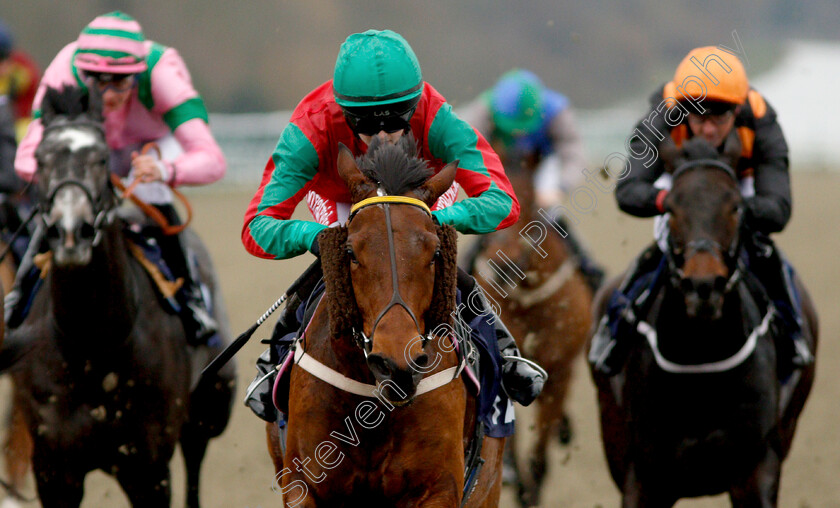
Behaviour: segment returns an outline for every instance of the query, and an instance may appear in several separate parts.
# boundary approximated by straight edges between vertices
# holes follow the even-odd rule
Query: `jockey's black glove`
[[[311,245],[309,249],[310,252],[318,258],[320,258],[320,250],[319,239],[324,230],[320,232],[316,236]]]

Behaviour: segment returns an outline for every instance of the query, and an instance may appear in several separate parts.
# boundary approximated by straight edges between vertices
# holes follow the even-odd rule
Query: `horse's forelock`
[[[392,144],[377,137],[373,138],[366,154],[357,159],[357,164],[364,175],[371,180],[375,182],[389,195],[401,195],[407,192],[418,188],[430,178],[433,172],[426,161],[418,156],[418,148],[415,139],[411,133],[400,138],[396,144]]]

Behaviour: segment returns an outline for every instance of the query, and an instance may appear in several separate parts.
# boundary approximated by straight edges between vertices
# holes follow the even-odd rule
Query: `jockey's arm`
[[[318,152],[296,124],[290,123],[284,130],[275,150],[265,168],[260,186],[247,209],[241,234],[243,244],[248,252],[255,256],[270,259],[286,259],[302,254],[309,250],[317,236],[326,226],[310,221],[292,220],[291,216],[296,206],[306,193],[308,184],[316,175],[319,162]]]
[[[169,170],[169,178],[167,182],[173,186],[182,185],[197,185],[208,184],[220,180],[226,173],[227,165],[224,155],[212,134],[208,125],[203,119],[194,118],[177,127],[173,134],[184,151],[172,161],[164,161]]]
[[[71,44],[67,44],[56,56],[46,69],[38,86],[32,106],[33,116],[33,121],[29,123],[27,130],[19,144],[15,158],[15,169],[18,175],[25,181],[31,181],[34,176],[36,169],[35,151],[43,136],[43,128],[40,118],[40,105],[47,88],[50,87],[59,89],[65,86],[73,86],[77,84],[73,75],[69,70],[70,62],[76,48]]]
[[[212,183],[222,178],[226,172],[227,166],[224,156],[210,130],[207,110],[201,97],[194,88],[187,66],[175,48],[166,48],[151,72],[151,90],[154,106],[152,111],[160,115],[163,121],[173,133],[183,152],[172,160],[164,161],[168,171],[168,183],[172,185],[199,185]]]
[[[515,223],[519,216],[519,203],[505,174],[500,159],[483,136],[469,124],[455,114],[448,103],[444,103],[436,113],[429,129],[428,146],[433,156],[447,162],[458,160],[459,164],[455,179],[469,197],[441,210],[432,212],[440,223],[452,225],[460,232],[466,234],[483,234],[505,228]]]
[[[747,217],[751,227],[763,233],[771,233],[780,231],[785,227],[791,216],[792,202],[789,170],[788,147],[780,126],[777,121],[775,112],[768,104],[766,114],[755,120],[754,171],[755,196],[746,199]]]
[[[649,149],[649,145],[635,133],[640,132],[648,132],[646,127],[640,121],[634,130],[634,135],[630,138],[629,147],[630,152],[627,157],[630,172],[616,182],[615,195],[619,208],[626,213],[639,217],[649,217],[663,214],[662,202],[666,191],[656,188],[654,184],[664,171],[664,165],[658,154],[653,161],[633,157],[632,154],[645,154]],[[669,132],[660,115],[655,118],[662,124],[657,126],[660,132]],[[617,172],[617,168],[613,168],[613,172]],[[622,168],[623,172],[628,168]]]

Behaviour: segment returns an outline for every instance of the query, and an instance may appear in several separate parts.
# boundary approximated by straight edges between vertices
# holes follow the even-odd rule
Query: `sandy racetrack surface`
[[[814,298],[821,320],[821,337],[816,384],[802,416],[793,449],[783,468],[780,507],[840,507],[840,490],[837,479],[840,468],[840,403],[840,383],[833,378],[840,355],[837,337],[840,326],[840,314],[833,308],[840,299],[840,270],[836,265],[840,244],[837,225],[840,220],[840,178],[831,175],[795,173],[794,178],[794,216],[785,233],[776,237],[780,246],[795,265]],[[268,308],[312,259],[308,254],[293,260],[277,262],[257,259],[246,253],[239,240],[242,217],[253,189],[229,191],[211,190],[190,194],[196,215],[194,226],[211,251],[226,299],[234,337],[247,328]],[[204,508],[267,508],[281,505],[280,496],[272,491],[273,469],[265,448],[264,423],[240,403],[246,387],[256,373],[252,364],[264,347],[258,341],[269,334],[273,316],[237,356],[240,375],[237,399],[231,424],[221,438],[212,441],[204,465],[201,490]],[[574,382],[570,411],[576,433],[570,447],[562,448],[555,442],[550,449],[550,474],[542,506],[587,507],[614,507],[619,505],[619,494],[609,477],[601,447],[593,385],[581,359]],[[605,264],[611,275],[619,273],[651,238],[652,222],[633,219],[617,211],[612,196],[601,193],[594,213],[582,217],[578,229],[598,259]],[[121,508],[129,506],[117,483],[100,472],[88,476],[84,508]],[[173,507],[183,507],[183,469],[179,456],[173,463]],[[726,497],[681,501],[678,507],[721,507],[730,505]],[[511,492],[506,489],[500,506],[515,506]],[[522,415],[519,426],[527,429],[527,415]],[[26,493],[34,495],[34,486],[30,480]]]

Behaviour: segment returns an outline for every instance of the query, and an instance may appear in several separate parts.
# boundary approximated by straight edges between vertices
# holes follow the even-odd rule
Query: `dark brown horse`
[[[49,90],[42,104],[44,135],[36,153],[38,167],[36,175],[50,252],[43,283],[23,324],[11,331],[8,340],[29,350],[12,368],[15,404],[32,438],[32,462],[40,501],[45,508],[80,506],[86,473],[99,468],[115,477],[134,507],[163,507],[170,505],[170,462],[177,442],[181,445],[187,469],[187,507],[198,508],[199,471],[209,439],[222,433],[230,415],[235,373],[232,366],[190,391],[194,374],[183,326],[177,314],[167,311],[148,273],[131,251],[117,207],[118,202],[110,183],[109,158],[97,96],[69,88],[62,91]],[[221,302],[217,299],[216,314],[226,324]],[[209,279],[213,294],[219,294],[214,281]]]
[[[611,378],[592,368],[593,377],[598,389],[604,447],[614,481],[623,494],[623,507],[670,507],[680,498],[728,493],[734,507],[776,507],[781,466],[790,448],[797,422],[813,383],[814,365],[780,376],[775,340],[785,340],[770,323],[771,307],[758,295],[761,285],[743,264],[741,250],[746,232],[742,229],[743,201],[732,165],[741,149],[725,150],[734,157],[724,163],[716,159],[718,153],[700,140],[686,144],[686,153],[676,160],[671,190],[664,204],[669,212],[669,249],[659,283],[633,325],[617,329],[630,350],[621,371]],[[808,340],[815,352],[818,332],[815,310],[800,280],[796,282],[802,302]],[[607,301],[617,283],[607,284],[596,297],[595,323],[602,322]]]
[[[448,333],[438,333],[447,328],[455,303],[456,251],[454,228],[435,226],[428,208],[453,182],[457,164],[450,164],[431,178],[425,162],[416,158],[413,139],[405,138],[396,145],[373,143],[358,167],[349,150],[342,146],[338,161],[339,172],[352,192],[355,210],[345,228],[331,228],[320,239],[326,292],[296,350],[296,363],[291,373],[286,454],[281,457],[275,424],[268,425],[269,449],[275,462],[278,485],[288,503],[297,506],[460,506],[464,495],[465,449],[475,431],[475,400],[457,374],[459,363]],[[466,506],[497,506],[500,493],[503,439],[485,437],[480,453],[485,461]],[[314,359],[337,373],[331,376],[308,365]]]
[[[493,298],[500,307],[501,317],[517,341],[523,355],[536,362],[548,372],[548,378],[536,405],[536,440],[525,457],[518,454],[512,438],[507,446],[512,454],[520,504],[524,506],[539,505],[540,490],[547,471],[547,448],[552,436],[559,436],[561,444],[567,444],[571,438],[571,423],[565,407],[574,365],[586,342],[590,323],[592,295],[563,236],[566,231],[541,216],[535,201],[534,175],[539,159],[532,155],[522,155],[506,152],[503,147],[493,146],[503,160],[506,174],[511,182],[521,206],[519,222],[509,228],[485,236],[473,270],[475,276],[487,295]],[[519,425],[517,432],[519,438],[529,435],[529,429]]]

